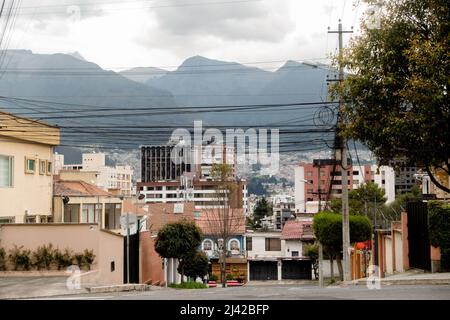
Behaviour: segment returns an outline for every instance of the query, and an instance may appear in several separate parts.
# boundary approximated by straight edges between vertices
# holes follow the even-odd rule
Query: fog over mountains
[[[104,70],[96,64],[85,60],[79,53],[65,54],[36,54],[26,50],[11,50],[2,53],[4,57],[0,75],[0,96],[27,99],[18,101],[2,98],[0,109],[35,117],[37,112],[48,122],[64,126],[70,125],[87,126],[148,126],[169,124],[192,128],[193,120],[203,120],[206,125],[213,125],[240,127],[244,126],[295,124],[297,120],[304,124],[311,124],[318,108],[309,106],[292,108],[284,106],[268,108],[262,111],[252,109],[247,111],[235,110],[216,112],[205,112],[209,106],[230,106],[302,103],[326,101],[327,92],[326,77],[331,73],[326,65],[314,65],[292,61],[288,61],[279,69],[271,71],[237,63],[214,60],[199,56],[189,57],[174,72],[150,66],[135,68],[119,72]],[[136,136],[129,142],[130,146],[137,146],[141,144],[164,143],[168,136],[150,134],[147,132]],[[77,137],[79,144],[102,143],[95,134],[87,132]],[[181,108],[186,106],[201,107],[202,112],[177,112],[177,108]],[[63,131],[63,145],[75,142]],[[109,112],[85,112],[101,106]],[[155,111],[151,108],[170,107],[172,111]],[[111,117],[111,113],[122,116]]]

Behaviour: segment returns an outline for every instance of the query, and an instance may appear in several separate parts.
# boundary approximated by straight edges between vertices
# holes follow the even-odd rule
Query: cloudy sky
[[[292,59],[320,61],[337,48],[337,35],[327,33],[328,25],[335,29],[339,18],[343,18],[344,28],[357,27],[359,18],[367,9],[356,0],[139,0],[22,0],[8,48],[30,49],[37,53],[78,52],[88,60],[96,63],[104,68],[118,70],[140,66],[153,66],[170,68],[178,65],[186,58],[195,55],[200,55],[215,59],[242,62],[277,61]],[[275,68],[281,63],[273,62],[259,65],[267,69]]]

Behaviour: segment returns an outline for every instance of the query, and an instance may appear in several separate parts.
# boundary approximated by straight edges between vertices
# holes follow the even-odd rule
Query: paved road
[[[110,294],[78,295],[54,297],[48,299],[72,299],[131,300],[220,300],[224,299],[227,300],[287,300],[291,299],[302,300],[325,300],[352,299],[385,300],[397,299],[402,300],[412,300],[416,299],[423,300],[443,299],[450,300],[450,286],[446,285],[422,286],[407,285],[399,286],[382,286],[380,290],[375,289],[371,290],[363,286],[334,287],[320,288],[315,285],[302,284],[304,285],[267,285],[249,286],[230,288],[214,288],[198,290],[160,289],[143,292],[126,292]]]

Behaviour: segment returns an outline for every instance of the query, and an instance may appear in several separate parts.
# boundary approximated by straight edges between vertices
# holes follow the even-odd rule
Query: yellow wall
[[[31,143],[11,138],[2,138],[0,134],[0,155],[13,156],[13,187],[0,187],[0,217],[5,217],[14,216],[16,224],[23,222],[26,209],[29,215],[51,215],[52,211],[52,191],[53,185],[52,176],[45,174],[40,176],[39,169],[39,159],[50,161],[52,160],[53,146]],[[30,157],[36,159],[36,169],[34,174],[29,174],[25,173],[25,157]]]

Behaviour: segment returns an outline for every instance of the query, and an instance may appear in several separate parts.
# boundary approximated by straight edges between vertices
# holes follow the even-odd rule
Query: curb
[[[146,291],[150,290],[150,286],[146,284],[123,284],[123,285],[101,286],[87,288],[88,292],[91,293],[111,293],[115,292],[134,291]]]
[[[397,279],[393,280],[385,279],[381,279],[379,280],[381,285],[450,285],[450,279]],[[343,286],[348,286],[355,285],[353,286],[361,285],[365,285],[367,284],[367,280],[363,279],[365,280],[355,280],[340,284]]]

